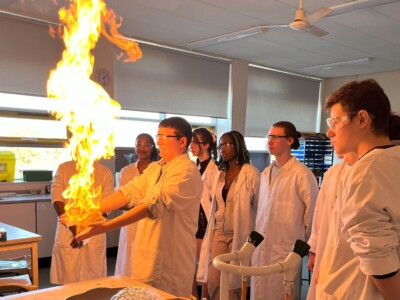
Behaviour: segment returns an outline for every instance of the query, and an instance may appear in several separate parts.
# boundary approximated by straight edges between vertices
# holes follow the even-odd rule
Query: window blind
[[[227,110],[229,83],[229,72],[230,66],[228,62],[182,52],[141,44],[143,58],[133,63],[123,63],[116,60],[115,67],[115,98],[121,105],[123,109],[134,110],[204,116],[210,117],[227,118]]]
[[[317,121],[320,81],[256,67],[250,65],[248,75],[248,88],[246,118],[246,128],[245,132],[246,136],[259,137],[264,137],[273,123],[284,120],[292,122],[296,127],[298,131],[309,132],[315,132]]]
[[[46,86],[50,70],[55,68],[58,62],[61,58],[63,47],[62,41],[53,39],[48,32],[48,26],[14,19],[6,17],[0,17],[0,66],[0,91],[5,92],[42,96],[47,96]]]

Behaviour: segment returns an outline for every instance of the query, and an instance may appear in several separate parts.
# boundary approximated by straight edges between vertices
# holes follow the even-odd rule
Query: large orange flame
[[[103,0],[70,0],[70,7],[60,9],[59,16],[63,27],[57,31],[64,39],[65,49],[56,69],[51,71],[47,86],[48,97],[53,98],[60,103],[58,111],[52,112],[57,118],[65,122],[71,134],[68,147],[76,164],[78,173],[70,179],[68,188],[64,191],[63,197],[69,201],[65,207],[68,218],[74,223],[78,225],[77,231],[78,233],[87,227],[90,223],[102,219],[99,209],[102,191],[94,186],[94,162],[102,158],[108,158],[114,155],[113,132],[113,120],[117,118],[121,106],[110,97],[106,91],[98,84],[90,79],[93,70],[94,58],[91,52],[94,48],[101,32],[110,40],[114,40],[113,35],[117,37],[119,47],[125,51],[128,61],[133,61],[141,57],[141,51],[135,42],[126,41],[116,34],[116,29],[121,25],[114,25],[116,18],[114,13],[107,10]]]

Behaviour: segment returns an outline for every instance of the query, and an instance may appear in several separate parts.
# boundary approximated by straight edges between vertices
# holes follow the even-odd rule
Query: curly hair
[[[221,137],[220,140],[225,136],[229,136],[232,140],[234,144],[236,152],[236,164],[240,166],[242,166],[246,163],[250,163],[250,155],[248,150],[243,136],[240,132],[236,131],[225,132]],[[220,155],[218,160],[217,163],[219,170],[228,171],[229,169],[229,164],[226,160],[225,162]]]

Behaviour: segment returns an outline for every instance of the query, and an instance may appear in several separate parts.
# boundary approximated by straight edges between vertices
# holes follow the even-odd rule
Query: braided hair
[[[246,163],[250,163],[250,155],[248,150],[243,136],[240,132],[236,131],[231,131],[223,134],[220,139],[221,140],[223,136],[229,136],[232,140],[235,146],[236,156],[236,164],[240,166],[242,166]],[[217,163],[219,170],[228,171],[229,169],[229,164],[226,160],[225,162],[220,155],[218,160]]]

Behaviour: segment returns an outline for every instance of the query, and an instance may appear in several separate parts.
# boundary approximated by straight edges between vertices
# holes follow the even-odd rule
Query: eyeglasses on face
[[[288,136],[282,135],[268,135],[267,134],[266,139],[270,141],[280,140],[286,138],[288,138]]]
[[[208,144],[205,142],[198,141],[198,142],[193,140],[192,139],[191,144],[202,145]]]
[[[179,139],[182,137],[178,135],[174,135],[160,134],[156,134],[155,137],[156,141],[162,140],[160,141],[165,141],[169,138],[175,138]]]
[[[234,147],[234,143],[226,142],[228,143],[222,143],[218,145],[217,149],[219,150],[223,148],[230,148]]]
[[[137,148],[144,148],[149,149],[153,147],[153,145],[151,144],[146,143],[142,144],[140,143],[136,143],[135,146]]]
[[[346,113],[339,116],[331,117],[330,117],[326,119],[326,122],[329,128],[333,130],[337,130],[341,128],[346,124],[345,121],[349,121],[351,117],[355,115],[357,113],[355,112],[349,112],[351,113]]]

